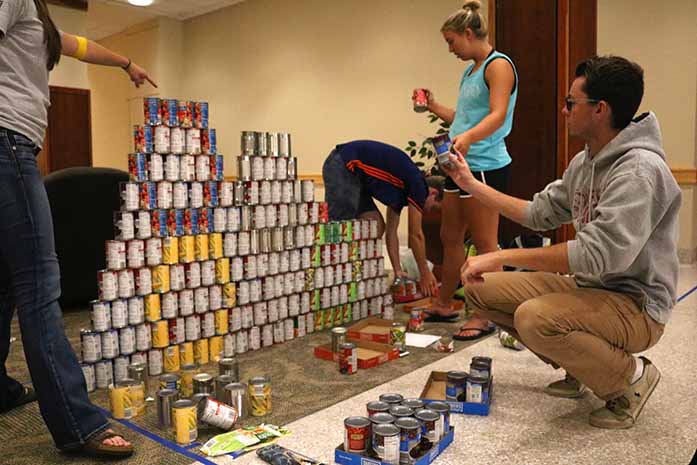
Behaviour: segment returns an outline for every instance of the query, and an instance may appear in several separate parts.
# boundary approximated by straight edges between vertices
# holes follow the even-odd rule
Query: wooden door
[[[58,87],[51,86],[50,91],[51,104],[48,115],[48,126],[42,151],[38,158],[38,164],[43,175],[65,168],[79,166],[92,166],[90,95],[90,90]]]
[[[512,131],[505,142],[513,160],[507,194],[529,200],[549,183],[561,176],[569,161],[578,148],[579,141],[568,140],[564,118],[561,114],[561,106],[568,89],[577,62],[596,53],[596,0],[491,0],[489,11],[492,40],[498,50],[510,56],[515,63],[519,78],[519,90]],[[516,235],[532,231],[502,217],[500,228],[500,244],[507,245]],[[567,238],[574,232],[561,227],[559,231],[545,233],[557,241]]]

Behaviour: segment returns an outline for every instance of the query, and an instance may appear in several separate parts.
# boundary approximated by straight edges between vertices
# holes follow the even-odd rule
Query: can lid
[[[416,398],[412,398],[408,399],[404,399],[402,402],[402,405],[410,408],[415,410],[423,408],[424,404],[423,400]]]
[[[397,417],[408,417],[414,414],[414,410],[412,408],[402,405],[394,405],[389,409],[389,413],[394,416]]]
[[[394,423],[396,417],[386,412],[380,412],[373,414],[370,418],[371,422],[375,424],[389,424]]]
[[[371,423],[369,419],[365,417],[359,416],[353,416],[345,418],[344,423],[346,426],[353,427],[368,427]]]
[[[468,383],[479,384],[486,384],[488,381],[488,377],[479,375],[470,375],[468,378]]]
[[[184,408],[191,407],[195,404],[191,401],[193,400],[185,399],[181,399],[176,401],[172,404],[172,408]]]
[[[398,435],[400,431],[398,427],[393,424],[379,424],[373,426],[373,430],[374,434],[381,436],[385,436],[389,437]]]
[[[418,420],[425,421],[435,421],[440,418],[440,414],[434,410],[428,409],[422,409],[415,412],[415,416]]]
[[[173,397],[178,396],[179,392],[177,390],[171,389],[161,389],[157,391],[157,396],[162,398],[167,397]]]
[[[332,333],[335,334],[345,334],[347,333],[347,329],[344,327],[336,327],[332,329]]]
[[[160,375],[159,379],[164,382],[171,381],[175,381],[180,379],[180,375],[172,373],[166,373],[168,374],[164,374]]]
[[[225,391],[246,391],[247,387],[244,383],[229,383],[224,386]]]
[[[339,348],[342,349],[353,349],[357,346],[353,343],[347,342],[348,343],[344,343],[340,344]]]
[[[389,404],[394,404],[401,403],[403,399],[403,396],[399,394],[395,393],[387,393],[379,396],[379,400],[383,402],[385,402]]]
[[[466,380],[468,377],[468,373],[463,371],[456,371],[455,370],[447,372],[447,376],[448,380],[454,380],[459,381]]]
[[[213,380],[213,376],[207,373],[200,373],[195,375],[194,374],[193,378],[195,381],[206,382]]]
[[[450,411],[450,406],[448,403],[441,401],[436,401],[434,402],[430,402],[428,405],[429,409],[433,410],[440,413],[446,413]]]
[[[391,405],[386,402],[380,401],[372,401],[367,404],[367,408],[371,410],[382,411],[386,411],[388,410],[390,406]]]
[[[249,384],[252,385],[264,384],[268,382],[269,381],[265,378],[267,377],[260,376],[258,377],[254,377],[249,380]]]
[[[401,429],[415,429],[420,428],[421,424],[416,418],[412,417],[404,417],[396,419],[394,425]]]

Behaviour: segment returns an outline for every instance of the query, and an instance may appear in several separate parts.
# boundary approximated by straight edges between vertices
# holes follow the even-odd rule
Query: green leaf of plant
[[[414,141],[409,141],[408,144],[411,147],[416,146],[416,142]]]

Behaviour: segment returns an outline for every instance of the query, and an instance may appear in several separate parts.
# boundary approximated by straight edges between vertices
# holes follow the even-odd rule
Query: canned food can
[[[171,182],[178,181],[180,176],[180,156],[175,154],[168,154],[165,158],[165,180]],[[168,207],[159,207],[162,208],[170,208]]]
[[[162,155],[158,153],[151,153],[148,159],[149,181],[154,182],[158,182],[164,180],[164,163]]]
[[[212,151],[210,136],[211,129],[205,129],[200,130],[201,143],[201,147],[202,153],[208,155],[215,154],[215,151]]]
[[[248,352],[248,331],[244,329],[236,332],[236,354],[242,354]]]
[[[209,309],[214,311],[220,309],[222,306],[222,286],[218,285],[214,285],[209,287]]]
[[[170,129],[165,126],[156,126],[154,129],[154,146],[155,152],[161,154],[165,154],[170,153]]]
[[[97,389],[105,389],[109,387],[113,382],[113,365],[111,360],[102,360],[94,364],[95,377],[96,385]]]
[[[101,336],[96,332],[85,329],[80,331],[80,336],[82,352],[82,362],[94,363],[102,359]]]
[[[275,179],[283,181],[288,179],[288,158],[276,158],[276,172]],[[290,202],[291,198],[292,197],[288,197],[287,200],[284,197],[284,202],[286,203]]]
[[[209,340],[204,338],[194,341],[194,357],[197,364],[204,365],[210,362],[209,352]]]
[[[196,313],[201,314],[206,313],[209,309],[210,302],[209,295],[209,291],[208,287],[202,287],[200,288],[194,289],[194,308]]]
[[[144,297],[145,316],[147,321],[151,322],[155,322],[161,319],[161,300],[159,294],[150,294]]]
[[[249,181],[253,179],[252,166],[252,157],[246,155],[238,157],[238,170],[237,175],[239,180],[245,181]]]
[[[209,110],[209,106],[208,102],[193,102],[193,121],[194,127],[199,128],[208,128]]]
[[[234,202],[234,184],[231,182],[224,181],[219,184],[220,205],[227,208],[232,206]]]
[[[122,211],[114,212],[113,218],[114,220],[114,236],[116,240],[123,241],[128,241],[134,239],[135,235],[135,228],[134,213]]]
[[[291,147],[291,135],[288,133],[278,133],[279,153],[280,157],[287,157],[291,156],[292,152]]]
[[[263,377],[256,377],[249,380],[249,399],[251,414],[256,417],[266,416],[272,412],[271,385],[267,378]]]
[[[161,320],[151,323],[152,343],[153,348],[161,349],[167,347],[169,344],[169,329],[168,325],[167,320]]]
[[[145,317],[144,302],[143,297],[134,297],[129,299],[127,303],[128,311],[128,323],[131,325],[137,325],[142,323],[145,321]]]
[[[186,130],[185,140],[186,140],[185,146],[185,150],[187,154],[192,155],[201,155],[201,142],[200,129],[196,128],[190,128]],[[198,159],[202,157],[197,157],[196,165],[199,164]],[[204,157],[207,163],[208,158],[204,156]],[[197,167],[197,179],[198,177],[198,166]],[[205,179],[208,179],[207,175]],[[206,180],[204,179],[198,179],[201,180]]]
[[[218,181],[205,181],[203,184],[203,196],[204,206],[209,207],[216,207],[219,205],[218,190]]]
[[[147,181],[148,176],[147,167],[147,157],[145,153],[132,153],[128,155],[128,170],[131,181],[142,182]]]
[[[355,453],[365,452],[368,448],[370,436],[370,427],[371,423],[368,418],[357,416],[349,417],[344,420],[345,433],[344,434],[344,450],[348,452],[357,452]]]
[[[163,349],[164,367],[164,371],[168,373],[172,373],[180,371],[180,362],[179,345],[171,345]]]
[[[160,105],[160,99],[155,97],[146,97],[143,101],[144,115],[144,119],[145,123],[152,126],[156,126],[162,124],[162,115]]]
[[[223,249],[223,235],[219,232],[209,233],[209,259],[220,259],[224,256]]]
[[[181,128],[177,127],[172,127],[170,130],[170,150],[172,154],[181,155],[185,153],[186,145],[186,139],[185,130]]]
[[[105,242],[106,261],[107,269],[112,270],[121,270],[126,268],[126,242],[113,240],[109,240]]]
[[[270,157],[265,157],[263,163],[263,179],[271,181],[276,179],[276,158]],[[269,197],[271,193],[270,189],[271,187],[269,183]]]
[[[92,364],[82,363],[80,365],[86,385],[87,391],[89,393],[96,391],[96,383],[95,366]]]
[[[339,358],[338,362],[339,372],[343,374],[355,374],[358,370],[357,349],[355,344],[351,343],[343,343],[339,345]]]
[[[195,442],[198,437],[198,433],[197,424],[198,420],[197,413],[197,408],[191,400],[177,400],[172,405],[172,421],[174,425],[175,437],[177,443],[181,445],[187,445]]]
[[[254,131],[242,131],[241,136],[241,154],[249,156],[257,154],[257,137]]]
[[[170,428],[173,426],[172,417],[172,404],[178,400],[179,394],[177,390],[171,389],[161,389],[157,391],[157,403],[158,425],[162,428]]]
[[[120,298],[124,299],[135,296],[135,282],[133,270],[125,269],[118,271],[118,294]]]
[[[249,157],[250,161],[251,174],[250,179],[254,181],[260,181],[264,179],[264,158],[258,156],[253,157]]]
[[[255,205],[259,204],[259,181],[246,181],[244,184],[244,203],[248,205]]]
[[[152,345],[152,339],[151,326],[146,323],[135,326],[136,338],[136,349],[139,351],[147,351],[151,349]]]
[[[281,202],[282,192],[282,184],[281,182],[276,180],[271,182],[271,203],[274,204],[278,204]]]
[[[259,157],[264,157],[268,156],[268,141],[266,132],[255,132],[256,144],[256,155],[261,156]]]
[[[170,344],[177,345],[181,344],[186,341],[185,326],[185,318],[173,318],[167,320],[168,323]]]
[[[135,125],[133,135],[134,133],[134,151],[138,153],[143,153],[148,154],[153,152],[154,148],[153,133],[152,126],[145,124],[147,125]]]
[[[119,419],[131,419],[144,411],[144,391],[142,383],[137,383],[136,381],[127,379],[117,382],[109,388],[109,397],[110,409],[114,418]]]
[[[105,331],[111,327],[111,305],[107,302],[103,302],[98,300],[90,301],[91,309],[91,321],[93,330],[99,332]]]

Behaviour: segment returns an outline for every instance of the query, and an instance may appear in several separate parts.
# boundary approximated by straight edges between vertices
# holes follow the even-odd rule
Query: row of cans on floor
[[[124,302],[128,302],[135,312],[139,312],[141,306],[147,314],[154,307],[155,311],[166,303],[168,310],[174,303],[181,312],[188,313],[194,311],[202,312],[241,304],[252,303],[303,292],[313,292],[313,309],[317,307],[314,300],[324,303],[337,300],[351,301],[386,293],[388,289],[387,281],[384,276],[364,276],[354,271],[361,268],[355,264],[338,265],[315,269],[301,270],[257,277],[247,273],[244,280],[221,282],[231,276],[218,273],[214,277],[203,273],[197,276],[179,274],[182,270],[177,268],[169,275],[167,270],[158,272],[168,265],[157,266],[152,270],[144,268],[133,271],[128,269],[117,272],[100,272],[99,301],[127,308]],[[118,284],[114,285],[109,282],[110,273],[118,273]],[[170,296],[174,292],[180,292],[175,297]],[[188,272],[185,265],[183,271]],[[141,304],[138,299],[144,299]]]
[[[172,99],[162,99],[155,97],[146,97],[143,102],[144,116],[144,124],[151,126],[156,126],[163,125],[169,127],[192,128],[208,128],[209,124],[209,106],[208,102]]]
[[[307,215],[329,217],[325,207],[321,207],[322,202],[315,202],[313,181],[266,181],[226,182],[212,181],[194,182],[147,181],[121,183],[120,187],[121,207],[122,211],[152,210],[166,208],[186,208],[247,206],[284,204],[291,205],[307,204],[308,208],[319,209],[314,211],[308,211]],[[317,207],[312,206],[316,203]]]
[[[240,147],[242,156],[279,157],[292,157],[291,136],[289,133],[278,132],[242,131]]]
[[[382,239],[375,239],[317,245],[316,234],[317,228],[310,225],[304,226],[292,226],[235,232],[202,234],[167,237],[154,237],[147,239],[115,240],[105,241],[106,261],[107,270],[116,271],[127,268],[136,269],[146,266],[185,264],[213,259],[242,257],[275,253],[280,255],[272,257],[262,257],[260,266],[265,266],[269,260],[273,269],[277,259],[299,264],[295,269],[334,265],[360,260],[378,259],[382,257]]]
[[[327,243],[326,227],[316,228],[318,217],[314,215],[317,210],[313,208],[317,203],[309,204],[284,204],[248,207],[211,207],[172,209],[143,210],[132,212],[114,212],[114,236],[116,240],[123,241],[139,239],[175,237],[215,233],[247,231],[257,231],[256,235],[265,235],[264,229],[270,229],[268,238],[258,237],[257,244],[268,239],[270,244],[280,244],[282,239],[288,244],[292,243],[291,239],[286,240],[292,233],[297,243],[302,243],[308,246],[314,243]],[[308,240],[312,235],[312,241],[298,239],[301,229],[287,230],[286,228],[304,227],[302,233]],[[273,228],[281,228],[281,231],[274,231]]]
[[[131,153],[128,157],[128,169],[130,180],[142,182],[147,181],[157,182],[165,180],[173,182],[178,181],[188,182],[214,180],[222,181],[224,177],[223,155],[181,155],[173,154],[163,155],[159,154]]]
[[[167,154],[212,155],[217,154],[217,135],[215,129],[205,129],[192,128],[186,129],[178,127],[135,125],[134,130],[134,152],[142,154]]]

